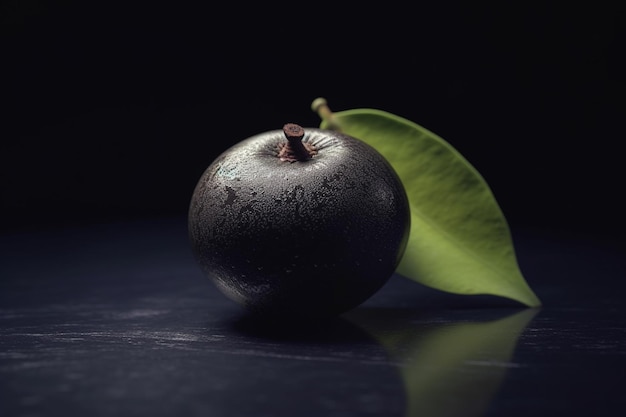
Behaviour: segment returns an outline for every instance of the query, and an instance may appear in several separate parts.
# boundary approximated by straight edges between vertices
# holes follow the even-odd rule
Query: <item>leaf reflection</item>
[[[537,313],[538,309],[528,309],[502,318],[485,321],[465,321],[424,319],[407,317],[406,312],[397,310],[359,309],[348,318],[374,336],[388,352],[392,359],[399,362],[407,397],[406,417],[418,416],[447,417],[460,416],[469,417],[483,415],[502,382],[508,369],[519,366],[511,361],[519,336]]]

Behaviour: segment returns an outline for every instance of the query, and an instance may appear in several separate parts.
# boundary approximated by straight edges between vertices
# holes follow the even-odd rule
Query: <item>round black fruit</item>
[[[406,247],[410,223],[408,200],[400,180],[388,162],[373,148],[358,139],[333,131],[302,127],[288,123],[282,130],[269,131],[243,140],[220,155],[205,171],[194,190],[189,209],[188,224],[192,249],[201,268],[227,296],[254,312],[305,317],[325,317],[338,315],[359,305],[380,289],[392,275]]]

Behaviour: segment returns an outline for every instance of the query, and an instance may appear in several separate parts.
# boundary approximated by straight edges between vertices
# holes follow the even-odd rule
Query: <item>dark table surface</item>
[[[521,269],[545,306],[530,310],[508,300],[486,296],[460,296],[438,292],[397,276],[362,306],[328,322],[270,324],[258,322],[225,297],[200,272],[189,251],[184,218],[173,218],[1,234],[0,238],[0,416],[353,416],[509,416],[626,415],[626,318],[623,251],[620,247],[599,240],[566,238],[526,232],[514,233]]]

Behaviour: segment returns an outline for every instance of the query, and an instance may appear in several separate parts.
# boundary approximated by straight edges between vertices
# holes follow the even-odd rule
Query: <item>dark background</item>
[[[163,3],[57,2],[11,0],[3,2],[1,13],[2,106],[0,183],[2,230],[19,230],[170,215],[185,215],[194,185],[205,168],[226,147],[253,134],[281,127],[286,121],[314,127],[320,122],[309,106],[314,97],[325,96],[334,111],[367,106],[389,111],[414,121],[446,138],[481,172],[491,186],[514,232],[522,229],[619,239],[624,231],[622,146],[626,86],[624,3],[572,2],[564,6],[519,4],[484,5],[431,2],[413,4],[407,9],[364,4],[347,10],[317,2],[283,10],[266,4],[201,6],[175,2]]]
[[[626,119],[626,2],[494,2],[410,2],[402,9],[385,0],[343,10],[338,3],[300,2],[287,9],[236,2],[197,4],[149,2],[2,0],[0,10],[0,415],[233,415],[290,415],[359,414],[401,415],[405,395],[428,405],[433,398],[464,409],[498,378],[500,386],[484,415],[625,415],[624,382],[625,308],[623,123]],[[425,126],[450,141],[486,178],[512,227],[521,270],[544,305],[516,342],[514,359],[504,361],[498,354],[516,330],[490,324],[522,307],[513,301],[489,296],[470,297],[439,292],[398,277],[336,326],[310,327],[303,322],[274,333],[248,318],[200,273],[189,249],[184,220],[193,188],[205,168],[225,148],[249,136],[293,122],[316,127],[320,119],[308,107],[315,97],[324,96],[335,111],[368,106],[390,111]],[[427,362],[425,393],[400,387],[399,372]],[[395,358],[361,330],[368,326],[396,343]]]

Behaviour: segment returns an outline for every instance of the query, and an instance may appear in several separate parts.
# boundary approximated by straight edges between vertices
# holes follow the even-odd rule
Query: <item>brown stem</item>
[[[304,136],[304,130],[300,125],[293,123],[288,123],[283,126],[283,131],[288,141],[288,142],[283,149],[280,154],[281,159],[286,161],[295,162],[296,160],[301,161],[305,161],[312,158],[312,151],[306,147],[302,140]]]

